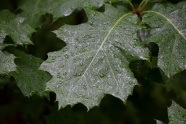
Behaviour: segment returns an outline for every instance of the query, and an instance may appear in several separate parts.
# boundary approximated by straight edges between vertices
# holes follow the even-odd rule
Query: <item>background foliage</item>
[[[107,18],[104,25],[100,25],[106,30],[111,22],[115,22],[114,19],[122,15],[122,11],[128,12],[132,10],[127,1],[117,0],[105,0],[109,5],[101,6],[104,2],[91,0],[87,2],[80,0],[73,2],[74,0],[67,1],[65,5],[62,4],[65,0],[53,2],[52,0],[47,1],[19,0],[2,0],[0,6],[0,81],[0,122],[3,124],[11,124],[30,123],[43,124],[47,123],[52,124],[67,124],[71,123],[82,124],[93,123],[108,124],[145,124],[168,123],[176,123],[181,124],[186,122],[186,112],[184,108],[186,108],[186,79],[185,81],[186,72],[184,69],[185,58],[186,54],[183,52],[186,40],[178,35],[174,35],[175,33],[170,25],[163,25],[163,21],[159,23],[152,19],[164,20],[163,19],[151,13],[141,17],[143,21],[141,27],[133,25],[136,17],[132,16],[134,22],[130,22],[129,27],[118,27],[118,31],[123,28],[128,29],[132,27],[140,31],[135,35],[139,37],[139,44],[135,44],[134,50],[140,45],[138,54],[128,58],[128,69],[135,79],[137,83],[124,88],[133,90],[130,95],[125,97],[121,96],[118,98],[113,95],[108,95],[116,91],[108,92],[103,98],[99,100],[99,104],[89,103],[85,102],[79,103],[72,101],[69,102],[74,106],[68,105],[69,101],[66,103],[59,103],[64,100],[59,99],[57,85],[52,86],[48,83],[51,89],[56,92],[45,91],[45,86],[46,82],[56,82],[57,78],[52,77],[57,76],[56,72],[60,71],[50,65],[44,66],[46,64],[52,62],[61,63],[60,56],[62,52],[66,52],[67,40],[69,34],[65,34],[65,30],[68,30],[72,36],[75,31],[86,31],[87,27],[92,29],[91,25],[97,26],[94,30],[100,28],[99,24],[102,18]],[[177,8],[186,7],[184,0],[151,0],[143,10],[152,10],[164,13],[167,17],[172,18],[170,14],[172,9]],[[180,40],[182,47],[177,48],[178,52],[175,57],[171,57],[172,61],[167,59],[172,55],[167,49],[172,46],[171,42],[164,44],[158,41],[165,40],[170,41],[175,38]],[[156,35],[151,35],[148,29],[150,27],[144,28],[145,24],[151,27],[160,26],[159,30],[162,35],[159,39]],[[90,36],[86,39],[78,35],[76,39],[92,41],[91,34],[86,34]],[[184,30],[185,23],[177,21],[176,26]],[[136,9],[142,0],[131,0]],[[140,43],[148,43],[145,49],[141,48]],[[109,37],[109,41],[115,41],[118,37]],[[93,9],[96,13],[95,18],[91,16]],[[160,5],[153,8],[154,3],[163,3]],[[184,13],[179,13],[179,17],[185,18]],[[162,33],[170,27],[168,34]],[[177,63],[179,56],[185,57]],[[163,8],[169,8],[170,11],[164,12]],[[52,11],[58,5],[62,8]],[[148,22],[149,17],[155,22],[154,23]],[[43,70],[37,70],[42,63]],[[140,11],[136,11],[136,15],[141,16]],[[146,57],[148,56],[147,48],[150,52],[150,58]],[[165,58],[158,60],[159,56],[165,56]],[[97,38],[104,35],[99,32]],[[159,61],[165,61],[166,66]],[[117,11],[111,9],[113,5]],[[131,34],[127,34],[129,40]],[[118,63],[111,63],[114,65],[118,65]],[[117,35],[114,31],[112,35]],[[156,43],[153,39],[158,39]],[[105,47],[110,46],[107,43]],[[184,8],[182,11],[181,12],[185,12]],[[62,37],[60,33],[64,34]],[[183,4],[178,3],[183,2]],[[51,71],[53,69],[56,71]]]

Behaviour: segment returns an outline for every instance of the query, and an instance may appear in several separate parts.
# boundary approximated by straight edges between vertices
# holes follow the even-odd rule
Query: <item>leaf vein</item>
[[[176,28],[176,25],[172,23],[172,21],[161,13],[154,11],[146,11],[143,13],[148,13],[149,12],[157,14],[161,16],[167,20],[168,22],[169,23],[173,26],[178,33],[184,38],[185,41],[186,39],[186,38],[181,31],[180,32],[177,26]]]

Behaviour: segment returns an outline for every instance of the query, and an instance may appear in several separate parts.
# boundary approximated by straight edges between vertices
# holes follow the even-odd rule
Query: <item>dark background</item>
[[[133,72],[139,83],[140,84],[135,86],[132,94],[130,95],[125,104],[121,100],[110,95],[106,95],[102,100],[99,106],[96,106],[88,110],[83,104],[79,103],[73,106],[67,106],[58,110],[58,102],[55,101],[56,97],[55,93],[50,92],[50,100],[34,95],[30,97],[25,97],[17,86],[13,77],[8,77],[5,75],[0,75],[0,123],[3,124],[74,124],[156,124],[156,120],[160,120],[168,124],[168,116],[167,109],[171,104],[171,99],[175,101],[183,107],[186,108],[186,89],[185,87],[186,83],[185,79],[186,75],[186,70],[173,76],[169,82],[171,88],[167,92],[167,86],[164,81],[164,73],[158,68],[151,69],[146,61],[139,60],[130,63],[130,68]],[[41,17],[41,28],[36,28],[36,32],[32,34],[31,39],[35,45],[28,45],[27,47],[19,46],[15,48],[42,59],[43,60],[47,60],[47,53],[61,49],[65,46],[65,42],[58,39],[52,31],[57,29],[64,24],[76,25],[87,22],[86,14],[83,9],[77,9],[70,15],[53,22],[52,14],[46,14]],[[1,0],[0,5],[0,10],[8,9],[15,14],[21,13],[22,10],[19,9],[19,3],[22,0]],[[158,55],[158,45],[152,43],[148,45],[151,54],[151,58],[156,60]],[[132,0],[132,2],[136,7],[141,1],[139,0]],[[4,42],[11,42],[11,38],[7,36]],[[175,4],[181,0],[168,0],[174,4]],[[104,12],[104,6],[96,11]],[[121,2],[113,4],[116,6],[122,4]],[[153,0],[156,2],[161,2],[164,0]]]

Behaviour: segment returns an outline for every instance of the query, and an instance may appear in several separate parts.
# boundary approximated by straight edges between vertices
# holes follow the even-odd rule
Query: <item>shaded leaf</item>
[[[32,44],[31,40],[29,38],[34,31],[32,28],[27,25],[24,25],[22,24],[24,20],[23,18],[19,18],[14,15],[7,10],[3,10],[1,11],[0,12],[0,46],[3,42],[4,38],[5,38],[7,34],[8,35],[11,37],[15,44],[19,45],[28,44]]]
[[[136,32],[142,28],[142,27],[138,25],[138,17],[137,15],[126,12],[119,11],[115,8],[110,5],[106,4],[105,8],[106,12],[102,13],[88,9],[85,9],[89,20],[87,23],[75,26],[65,25],[58,30],[55,31],[58,37],[66,42],[67,46],[60,51],[54,52],[48,54],[48,59],[41,65],[41,69],[49,72],[53,77],[48,83],[48,89],[55,92],[57,95],[57,99],[59,102],[59,106],[65,106],[69,104],[75,104],[79,102],[83,103],[89,108],[99,104],[100,100],[102,99],[105,94],[111,94],[125,101],[127,97],[131,92],[133,87],[137,82],[133,75],[128,66],[130,61],[138,59],[148,59],[148,51],[142,47],[140,41],[137,36]]]
[[[59,18],[70,15],[73,11],[79,7],[84,7],[88,6],[90,8],[97,8],[102,6],[104,1],[102,0],[24,0],[20,6],[20,10],[21,9],[24,11],[19,15],[26,18],[26,22],[32,26],[34,27],[38,27],[40,23],[40,19],[42,14],[48,13],[53,14],[53,16],[55,21],[58,17]]]
[[[163,70],[168,77],[169,77],[185,69],[186,69],[186,20],[186,6],[186,2],[181,2],[177,4],[172,4],[168,3],[164,4],[155,4],[152,10],[148,11],[146,11],[143,17],[142,22],[150,27],[151,31],[150,32],[149,37],[146,38],[146,42],[154,42],[158,44],[159,46],[158,66]]]
[[[38,69],[40,65],[43,61],[40,59],[35,57],[28,54],[26,54],[13,48],[11,50],[15,55],[17,57],[15,60],[15,62],[17,66],[17,70],[13,72],[10,73],[10,75],[14,77],[16,81],[18,86],[21,90],[22,92],[25,96],[29,96],[33,94],[34,93],[36,93],[41,96],[46,96],[45,87],[46,87],[46,83],[49,79],[50,81],[51,76],[47,73],[43,71],[39,70]]]
[[[1,11],[0,12],[0,50],[1,50],[6,47],[13,44],[7,44],[3,43],[6,36],[9,35],[12,39],[14,41],[15,45],[30,44],[32,44],[31,39],[30,41],[29,37],[34,30],[28,26],[22,24],[23,19],[22,18],[18,18],[7,10],[3,10]],[[15,56],[8,53],[4,53],[1,51],[0,52],[0,74],[8,74],[8,72],[15,71],[16,67],[15,63],[14,65],[14,60]]]

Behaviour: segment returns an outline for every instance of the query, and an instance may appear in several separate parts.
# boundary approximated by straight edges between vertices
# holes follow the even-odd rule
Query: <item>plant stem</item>
[[[141,11],[145,6],[148,2],[148,0],[143,0],[140,4],[138,8],[138,11]]]
[[[133,12],[135,12],[136,11],[132,3],[128,0],[127,0],[129,3],[131,7]]]

